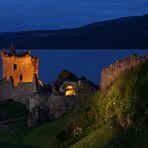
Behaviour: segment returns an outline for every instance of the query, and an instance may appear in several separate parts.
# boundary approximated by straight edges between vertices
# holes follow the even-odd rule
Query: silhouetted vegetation
[[[57,82],[61,83],[65,81],[77,81],[78,79],[78,78],[75,74],[70,71],[66,70],[62,70],[58,75],[57,78]]]

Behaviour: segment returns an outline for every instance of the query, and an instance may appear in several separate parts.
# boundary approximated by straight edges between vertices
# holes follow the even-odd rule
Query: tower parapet
[[[2,61],[3,75],[2,75],[4,80],[9,80],[10,77],[12,77],[13,81],[13,86],[15,87],[19,84],[17,83],[26,82],[33,82],[33,79],[35,75],[38,79],[38,67],[39,59],[30,55],[30,51],[19,53],[17,54],[14,49],[10,49],[10,51],[8,54],[5,49],[2,49],[1,55]]]

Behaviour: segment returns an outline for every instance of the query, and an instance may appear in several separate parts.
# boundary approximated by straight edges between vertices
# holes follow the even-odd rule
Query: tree
[[[57,82],[62,82],[66,80],[73,81],[77,81],[78,80],[77,76],[73,73],[67,70],[63,70],[58,74],[57,78]]]

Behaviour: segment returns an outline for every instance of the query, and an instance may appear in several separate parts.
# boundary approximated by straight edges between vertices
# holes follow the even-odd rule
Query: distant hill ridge
[[[14,44],[15,48],[19,49],[20,48],[44,49],[148,49],[148,14],[141,16],[134,16],[121,18],[107,21],[98,22],[88,25],[77,28],[70,29],[52,30],[43,30],[31,31],[11,32],[4,32],[0,33],[0,48],[9,48],[12,43]]]

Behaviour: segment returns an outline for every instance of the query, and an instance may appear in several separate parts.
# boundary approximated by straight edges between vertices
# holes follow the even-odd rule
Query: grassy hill
[[[97,103],[99,110],[98,114],[99,120],[102,126],[89,134],[81,140],[70,147],[75,148],[81,148],[86,147],[97,148],[110,147],[119,148],[117,147],[124,148],[148,148],[148,142],[147,140],[148,136],[148,113],[147,115],[148,107],[148,69],[147,71],[148,64],[147,60],[136,67],[122,73],[111,85],[108,89],[96,96],[98,99]]]
[[[96,94],[86,95],[81,96],[79,101],[70,112],[63,117],[57,120],[51,122],[47,122],[42,124],[35,128],[28,128],[25,122],[20,122],[13,124],[8,125],[17,129],[17,132],[2,131],[0,128],[0,146],[9,147],[11,144],[18,147],[24,146],[28,147],[55,148],[63,148],[67,147],[78,148],[92,148],[114,147],[139,148],[144,148],[148,147],[148,112],[148,70],[148,61],[145,61],[136,67],[124,72],[112,83],[108,89],[103,91]]]
[[[14,124],[9,124],[10,127],[15,127],[18,131],[14,133],[8,131],[4,131],[0,129],[0,145],[9,144],[20,144],[29,146],[46,147],[66,147],[71,145],[80,139],[85,136],[85,134],[91,130],[87,127],[91,127],[93,122],[94,124],[95,122],[95,112],[90,112],[92,106],[95,102],[94,101],[95,97],[92,97],[92,95],[88,95],[86,96],[82,96],[80,100],[72,110],[66,115],[62,118],[59,119],[55,121],[45,123],[41,125],[36,128],[28,128],[25,122],[18,122]],[[72,130],[77,126],[82,127],[84,131],[82,135],[74,137],[72,135]],[[10,102],[5,102],[6,106],[9,106]],[[14,107],[15,109],[17,104],[17,103],[13,103]],[[5,108],[5,109],[7,113],[8,108]],[[90,118],[90,117],[92,113],[92,118]],[[84,103],[85,100],[85,105]]]

